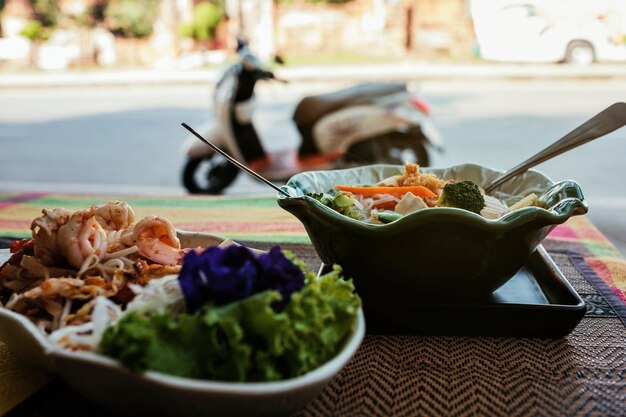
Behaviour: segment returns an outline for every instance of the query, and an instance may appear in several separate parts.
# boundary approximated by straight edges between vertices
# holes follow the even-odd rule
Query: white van
[[[514,62],[565,62],[578,65],[588,65],[595,61],[626,61],[626,0],[472,0],[471,9],[475,32],[481,57],[487,60]]]

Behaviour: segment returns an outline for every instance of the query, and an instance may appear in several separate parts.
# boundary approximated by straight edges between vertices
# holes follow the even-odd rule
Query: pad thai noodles
[[[25,315],[47,334],[71,325],[79,325],[89,322],[98,296],[102,296],[116,305],[124,305],[134,297],[137,288],[146,284],[154,278],[178,273],[183,252],[174,227],[167,219],[157,216],[148,216],[136,222],[133,209],[126,203],[118,200],[76,211],[70,211],[63,208],[43,209],[42,215],[33,220],[31,227],[32,237],[11,243],[11,258],[0,268],[0,306]]]

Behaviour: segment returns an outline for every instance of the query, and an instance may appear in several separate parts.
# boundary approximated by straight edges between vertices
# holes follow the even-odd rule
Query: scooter
[[[254,92],[257,81],[264,80],[284,81],[277,78],[272,72],[264,70],[258,58],[250,52],[245,42],[238,40],[238,61],[227,67],[217,83],[213,95],[215,114],[218,124],[204,136],[228,154],[271,181],[285,181],[296,173],[309,170],[323,170],[378,163],[402,164],[411,161],[427,167],[430,161],[428,149],[443,150],[441,138],[430,118],[430,109],[427,103],[411,94],[404,83],[364,83],[329,93],[305,97],[297,104],[292,118],[300,134],[299,148],[272,153],[266,152],[253,124]],[[238,168],[191,134],[183,144],[187,157],[182,174],[184,187],[191,193],[219,194],[234,181],[239,172]]]

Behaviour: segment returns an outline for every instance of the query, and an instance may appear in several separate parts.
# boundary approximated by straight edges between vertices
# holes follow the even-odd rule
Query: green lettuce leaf
[[[230,381],[264,381],[279,380],[298,376],[317,368],[329,360],[337,353],[346,337],[353,331],[361,301],[355,293],[353,283],[342,278],[340,266],[328,274],[318,277],[309,272],[305,274],[306,284],[299,292],[294,293],[283,311],[276,312],[271,305],[281,299],[280,293],[272,290],[264,291],[242,300],[219,306],[209,304],[192,314],[174,314],[170,312],[151,314],[128,313],[116,324],[105,331],[99,347],[100,352],[116,359],[132,370],[139,371],[148,369],[184,377]]]

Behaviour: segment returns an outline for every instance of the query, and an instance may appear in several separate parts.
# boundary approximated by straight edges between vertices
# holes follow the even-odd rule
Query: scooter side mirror
[[[274,62],[279,65],[284,65],[285,63],[285,61],[281,55],[277,54],[275,55],[274,56]]]

